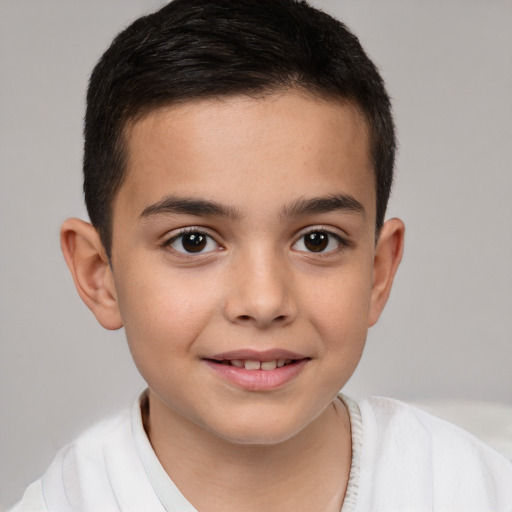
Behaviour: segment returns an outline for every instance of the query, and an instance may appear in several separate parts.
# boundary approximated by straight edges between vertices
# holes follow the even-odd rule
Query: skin
[[[352,374],[362,354],[368,328],[376,322],[386,302],[402,254],[404,227],[400,219],[387,220],[375,244],[375,188],[365,124],[353,105],[325,101],[299,91],[288,91],[258,99],[242,97],[192,102],[152,112],[126,129],[128,156],[127,177],[113,203],[113,238],[111,266],[94,227],[75,218],[64,222],[61,235],[63,251],[81,297],[106,329],[124,327],[133,359],[149,387],[149,414],[145,424],[156,454],[181,491],[198,510],[246,511],[265,510],[340,510],[350,469],[350,423],[344,407],[333,407],[333,399]],[[296,376],[273,389],[250,389],[222,378],[207,362],[213,355],[239,349],[260,351],[278,349],[292,351],[307,358]],[[202,252],[186,253],[180,235],[185,227],[203,233],[208,243]],[[175,210],[176,199],[213,202],[224,211]],[[300,209],[306,200],[337,196],[344,200],[337,207]],[[303,235],[311,232],[325,234],[329,244],[320,252],[311,251]]]

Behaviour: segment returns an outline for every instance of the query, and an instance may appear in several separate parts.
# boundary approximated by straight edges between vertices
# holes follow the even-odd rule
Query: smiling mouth
[[[219,360],[215,359],[208,359],[209,362],[226,366],[230,366],[242,369],[253,371],[257,370],[268,371],[273,370],[294,364],[303,361],[310,359],[308,358],[304,358],[300,359],[278,359],[263,361],[247,359],[234,359],[230,360],[226,359]]]
[[[210,355],[202,360],[224,380],[238,388],[253,392],[268,392],[286,385],[296,379],[304,370],[307,364],[312,358],[302,354],[279,349],[274,349],[259,351],[242,349]]]

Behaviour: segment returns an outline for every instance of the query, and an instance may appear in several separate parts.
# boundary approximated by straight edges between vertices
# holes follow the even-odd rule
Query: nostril
[[[249,315],[239,315],[237,318],[238,321],[244,323],[249,323],[256,322],[256,320],[253,316]],[[272,321],[272,323],[285,323],[288,317],[287,315],[280,315],[275,317]]]

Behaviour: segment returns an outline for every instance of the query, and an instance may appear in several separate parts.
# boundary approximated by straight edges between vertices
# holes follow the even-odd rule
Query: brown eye
[[[329,235],[324,232],[312,232],[304,235],[304,244],[306,248],[310,251],[315,252],[319,252],[323,251],[327,248],[329,241]]]
[[[346,245],[346,242],[338,235],[329,231],[319,229],[311,231],[301,236],[295,243],[292,248],[297,251],[301,252],[320,253],[328,253],[334,251],[342,246]]]
[[[207,242],[206,236],[200,233],[190,233],[182,236],[181,241],[182,246],[185,251],[193,253],[200,252],[206,247],[206,240]]]
[[[206,253],[220,248],[213,238],[203,232],[197,231],[191,231],[182,233],[172,238],[167,244],[169,246],[176,251],[185,254],[191,254]]]

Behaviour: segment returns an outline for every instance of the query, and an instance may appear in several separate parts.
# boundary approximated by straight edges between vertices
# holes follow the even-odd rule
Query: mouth
[[[254,391],[259,390],[270,390],[281,386],[292,380],[301,373],[308,362],[312,358],[282,350],[272,350],[264,352],[247,351],[243,350],[219,354],[203,359],[216,373],[237,386]]]
[[[234,359],[230,360],[222,359],[206,359],[210,362],[227,366],[232,366],[238,368],[252,371],[257,370],[268,371],[272,370],[293,364],[308,358],[301,359],[277,359],[261,361],[256,359]]]

